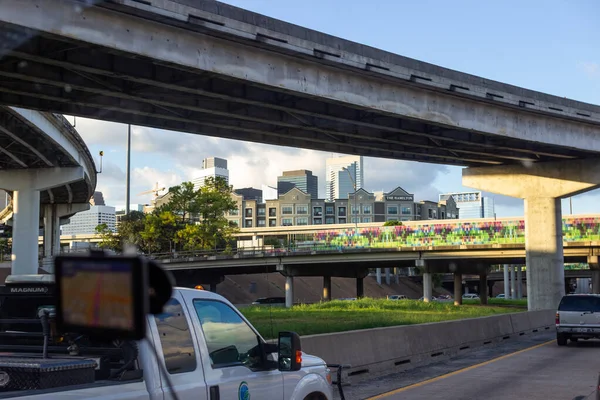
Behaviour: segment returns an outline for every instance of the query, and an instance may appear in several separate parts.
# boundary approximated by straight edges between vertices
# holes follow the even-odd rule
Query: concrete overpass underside
[[[299,38],[297,27],[267,17],[255,18],[264,27],[241,21],[236,15],[254,14],[222,4],[216,8],[209,2],[155,2],[155,7],[128,0],[100,2],[95,7],[68,0],[51,0],[52,7],[38,7],[34,0],[5,0],[0,11],[0,36],[4,37],[0,70],[1,103],[67,114],[191,133],[341,153],[466,166],[476,166],[576,159],[598,156],[600,148],[591,138],[599,129],[593,125],[600,121],[599,107],[502,84],[417,61],[302,28],[311,39]],[[565,131],[578,135],[567,147],[562,139]],[[267,28],[278,25],[289,33]]]

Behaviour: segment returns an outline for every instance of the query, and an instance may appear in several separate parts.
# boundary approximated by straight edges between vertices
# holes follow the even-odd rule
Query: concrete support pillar
[[[590,268],[592,277],[591,278],[591,294],[600,294],[600,269],[599,256],[589,256],[587,261]]]
[[[510,269],[510,298],[512,299],[516,299],[516,270],[515,272],[516,266],[511,264]]]
[[[356,278],[356,289],[357,295],[356,293],[357,299],[363,298],[364,296],[364,278],[360,277],[358,278]]]
[[[595,294],[600,294],[600,270],[593,270],[591,271],[592,275],[592,293]]]
[[[504,295],[506,299],[508,299],[510,295],[510,286],[509,269],[509,265],[505,264],[503,266],[504,278],[504,282],[503,280],[504,286]]]
[[[32,189],[23,189],[13,191],[13,226],[12,263],[11,274],[37,274],[39,265],[38,262],[38,243],[40,208],[40,194],[38,190]]]
[[[286,302],[286,308],[290,308],[294,305],[293,286],[293,276],[286,276],[285,292]]]
[[[432,299],[433,295],[432,274],[429,272],[424,272],[423,275],[423,292],[424,302],[430,302]]]
[[[11,274],[37,274],[39,265],[38,260],[38,239],[40,220],[40,191],[45,190],[84,179],[84,172],[82,167],[75,167],[71,168],[44,168],[38,169],[4,170],[0,171],[0,181],[4,190],[14,190],[13,201],[13,226],[12,265]]]
[[[517,286],[516,284],[517,291],[516,296],[517,294],[517,299],[521,299],[522,297],[522,290],[523,286],[522,271],[523,267],[522,265],[518,265],[517,268]]]
[[[385,268],[386,282],[387,285],[389,285],[391,284],[390,269],[391,268]]]
[[[540,162],[462,169],[463,185],[499,194],[524,199],[527,296],[529,310],[551,309],[555,310],[565,292],[561,199],[595,189],[600,186],[600,158],[579,159],[553,162]]]
[[[480,301],[482,305],[487,305],[488,303],[488,295],[487,291],[488,287],[487,282],[487,274],[480,274],[479,287],[479,291]]]
[[[457,305],[462,305],[462,294],[463,296],[462,289],[462,274],[458,273],[454,273],[454,305],[459,306]]]
[[[529,310],[548,309],[556,309],[564,293],[564,263],[561,206],[560,199],[552,198],[534,198],[525,200],[526,242],[527,288]]]
[[[394,268],[395,276],[395,283],[398,284],[400,283],[399,268],[395,267],[397,268]]]
[[[330,301],[331,299],[331,277],[329,276],[324,276],[323,279],[323,293],[322,297],[323,301]]]
[[[376,268],[376,280],[378,285],[381,285],[381,268]]]

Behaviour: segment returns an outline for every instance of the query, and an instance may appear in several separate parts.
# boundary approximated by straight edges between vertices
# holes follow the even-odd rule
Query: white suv
[[[580,339],[600,338],[600,295],[590,294],[577,294],[573,295],[567,295],[563,297],[558,307],[556,315],[557,343],[560,346],[566,346],[568,340],[575,342]]]

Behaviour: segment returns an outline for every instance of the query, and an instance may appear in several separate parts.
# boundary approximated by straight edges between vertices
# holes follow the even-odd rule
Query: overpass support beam
[[[503,266],[504,278],[503,282],[504,286],[504,295],[505,299],[508,299],[510,295],[509,296],[510,290],[510,283],[509,266],[508,264],[504,264]]]
[[[43,257],[43,266],[46,271],[53,274],[53,258],[60,254],[60,221],[62,217],[90,209],[90,203],[77,203],[75,204],[48,204],[43,207],[43,225],[44,229],[43,244],[43,248],[44,252]]]
[[[600,269],[599,256],[588,256],[588,264],[590,268],[592,276],[591,280],[592,286],[591,290],[593,294],[600,294]]]
[[[423,297],[423,302],[431,302],[433,297],[433,286],[432,275],[431,271],[427,267],[426,261],[422,259],[415,260],[415,266],[421,269],[422,273]]]
[[[463,185],[498,194],[524,199],[527,290],[528,310],[555,309],[565,292],[564,283],[564,262],[562,228],[561,199],[595,189],[600,186],[600,159],[571,160],[556,162],[543,162],[528,164],[502,165],[489,167],[463,168]]]
[[[454,273],[454,305],[457,306],[462,305],[462,294],[463,296],[462,289],[462,274],[460,273]]]
[[[488,303],[488,294],[487,275],[485,274],[480,274],[479,287],[479,291],[480,301],[482,305],[487,305]]]
[[[423,292],[424,302],[428,302],[432,301],[433,295],[433,289],[432,274],[429,272],[424,272],[423,275]]]
[[[357,299],[363,298],[364,296],[364,278],[362,277],[357,277],[356,280],[356,292]]]
[[[285,291],[285,300],[286,308],[291,308],[294,304],[294,297],[293,293],[294,285],[294,280],[293,276],[286,276]]]
[[[72,168],[47,168],[35,169],[9,170],[0,171],[0,184],[2,189],[14,190],[13,201],[13,237],[11,274],[37,274],[39,266],[38,261],[38,240],[40,216],[40,191],[84,179],[83,167],[74,167]]]
[[[382,280],[381,272],[381,268],[376,268],[376,280],[378,285],[381,285],[381,278]]]
[[[330,301],[331,299],[331,276],[324,276],[323,279],[323,293],[322,297],[323,301]]]
[[[386,282],[387,285],[389,286],[391,283],[390,268],[385,268]]]
[[[523,285],[522,272],[523,266],[518,264],[517,269],[517,282],[516,286],[517,290],[516,296],[517,294],[517,299],[521,299],[522,297],[522,291]]]
[[[511,264],[510,269],[510,299],[516,299],[516,274],[515,276],[516,270],[516,266]]]

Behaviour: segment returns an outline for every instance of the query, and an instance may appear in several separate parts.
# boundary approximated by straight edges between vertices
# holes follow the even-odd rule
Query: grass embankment
[[[527,308],[527,299],[503,299],[491,298],[487,300],[489,305],[500,306],[510,306],[517,307],[515,306]],[[474,305],[480,305],[480,300],[463,300],[463,304]]]
[[[305,335],[392,326],[417,324],[495,315],[521,311],[517,308],[473,305],[464,305],[456,308],[452,303],[440,303],[436,302],[426,303],[414,300],[361,299],[354,301],[334,301],[309,305],[302,305],[291,308],[260,306],[243,308],[242,312],[265,338],[274,338],[279,331],[294,331],[301,335]]]

